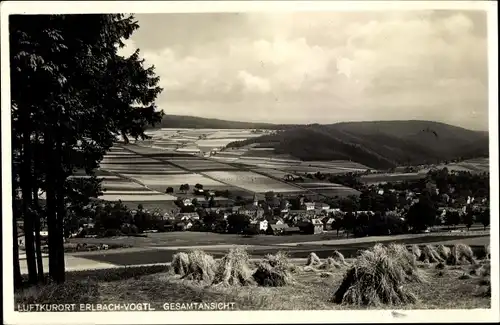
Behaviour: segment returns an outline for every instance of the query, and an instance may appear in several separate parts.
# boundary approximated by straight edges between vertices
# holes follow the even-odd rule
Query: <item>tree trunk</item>
[[[31,187],[32,183],[31,164],[32,166],[31,143],[31,133],[29,120],[24,119],[23,144],[20,179],[22,196],[22,212],[24,219],[26,261],[28,270],[28,281],[32,284],[37,284],[37,274],[34,243],[34,229],[32,207],[32,192]]]
[[[14,214],[13,217],[13,261],[14,283],[14,288],[20,288],[22,285],[22,278],[20,269],[19,252],[17,225],[16,214]]]
[[[40,282],[44,282],[44,278],[43,259],[41,245],[40,230],[41,232],[40,220],[41,216],[39,203],[38,198],[38,186],[34,186],[33,191],[33,195],[34,205],[36,213],[34,221],[35,235],[35,241],[36,257],[38,274],[38,278]],[[35,177],[36,180],[36,174]]]
[[[46,184],[45,188],[46,196],[46,214],[48,233],[49,266],[49,277],[54,280],[57,278],[57,263],[56,248],[57,242],[56,238],[57,234],[56,228],[56,216],[55,177],[53,168],[54,166],[54,153],[53,142],[50,129],[45,131],[44,140],[44,146],[47,159],[46,170]]]
[[[65,281],[65,271],[64,248],[64,224],[66,212],[64,198],[64,183],[65,179],[62,161],[62,145],[61,132],[57,132],[56,141],[56,153],[55,155],[57,163],[56,164],[58,173],[56,176],[56,235],[57,233],[56,241],[57,273],[56,282],[61,283]]]

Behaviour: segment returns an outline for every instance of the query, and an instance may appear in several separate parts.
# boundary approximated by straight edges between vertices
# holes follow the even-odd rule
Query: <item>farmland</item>
[[[114,191],[128,190],[126,201],[134,201],[175,200],[175,196],[186,195],[178,190],[181,184],[189,184],[192,188],[196,183],[212,190],[228,190],[237,196],[249,197],[256,193],[263,193],[269,191],[286,194],[296,194],[315,191],[323,195],[340,196],[356,193],[351,189],[328,183],[316,186],[293,184],[282,181],[285,175],[321,172],[326,173],[343,173],[347,171],[356,171],[365,170],[366,166],[346,161],[316,162],[302,162],[287,156],[276,155],[265,148],[249,148],[240,152],[236,149],[224,150],[226,143],[263,135],[249,130],[197,129],[161,129],[148,132],[150,139],[116,146],[106,155],[101,165],[102,169],[129,181],[126,185],[121,184],[105,182],[104,186],[110,195],[119,195]],[[175,191],[169,197],[163,194],[167,187],[172,187]]]
[[[357,190],[325,181],[309,180],[305,175],[319,172],[325,174],[342,174],[350,172],[363,172],[371,168],[355,162],[343,160],[321,161],[301,161],[289,155],[283,154],[276,154],[272,148],[264,143],[254,143],[236,148],[224,148],[229,142],[254,138],[274,131],[264,131],[257,133],[248,129],[158,129],[147,132],[151,139],[134,142],[128,145],[117,145],[105,157],[100,167],[109,174],[103,184],[107,191],[103,198],[109,200],[116,200],[140,202],[171,201],[186,193],[179,190],[181,184],[189,184],[192,188],[196,183],[212,190],[227,190],[238,196],[250,198],[255,193],[263,193],[269,191],[291,195],[302,193],[315,194],[330,197],[342,197],[359,194]],[[363,175],[359,179],[366,184],[374,184],[424,178],[428,169],[422,168],[417,172],[374,173]],[[488,159],[477,158],[457,163],[451,163],[434,167],[446,167],[451,170],[465,170],[473,172],[487,171],[489,167]],[[283,181],[286,175],[302,176],[305,182],[291,183]],[[166,187],[172,187],[174,191],[171,196],[164,194]]]

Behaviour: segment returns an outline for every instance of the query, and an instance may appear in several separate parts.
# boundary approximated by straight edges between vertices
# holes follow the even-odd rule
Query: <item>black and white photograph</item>
[[[410,322],[499,321],[498,230],[498,36],[497,3],[488,1],[255,1],[129,1],[45,2],[5,1],[1,5],[3,298],[6,324],[239,323],[301,323],[393,321]]]

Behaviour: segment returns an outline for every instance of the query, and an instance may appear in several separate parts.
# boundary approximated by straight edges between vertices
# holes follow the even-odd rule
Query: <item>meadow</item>
[[[204,251],[194,250],[176,253],[169,264],[92,271],[69,272],[67,282],[61,285],[52,284],[24,289],[15,293],[15,303],[122,303],[142,301],[150,302],[153,308],[160,309],[165,301],[180,303],[204,302],[208,301],[233,302],[235,310],[338,310],[361,309],[464,309],[491,308],[491,284],[489,256],[476,257],[466,245],[459,244],[449,248],[438,246],[408,247],[397,245],[376,245],[366,249],[353,258],[346,258],[339,252],[334,252],[327,258],[320,258],[312,251],[306,259],[290,259],[286,253],[281,252],[258,259],[251,259],[243,248],[232,248],[221,258],[216,260]]]

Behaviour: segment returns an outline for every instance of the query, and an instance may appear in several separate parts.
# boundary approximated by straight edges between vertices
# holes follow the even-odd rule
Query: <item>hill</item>
[[[179,128],[212,129],[272,129],[270,130],[287,129],[298,125],[282,125],[267,123],[260,123],[246,122],[232,121],[217,119],[196,117],[192,116],[170,115],[165,115],[162,120],[155,128]]]
[[[484,132],[474,131],[438,122],[411,120],[413,121],[392,121],[350,122],[327,125],[316,124],[304,126],[298,126],[272,134],[228,144],[228,147],[242,147],[250,144],[274,148],[274,152],[278,154],[287,154],[305,161],[316,160],[351,160],[373,168],[382,169],[390,168],[400,165],[411,165],[442,162],[448,160],[488,156],[489,150],[489,141],[488,134]]]

